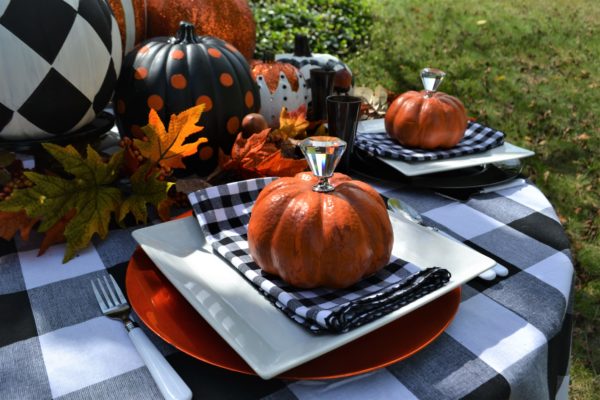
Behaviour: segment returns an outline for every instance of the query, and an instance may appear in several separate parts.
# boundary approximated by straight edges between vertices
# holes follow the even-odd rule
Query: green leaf
[[[112,156],[108,163],[104,163],[101,157],[92,147],[88,145],[87,150],[87,158],[84,160],[73,146],[62,147],[51,143],[46,143],[42,145],[56,160],[60,162],[64,169],[78,179],[89,183],[93,182],[98,185],[113,183],[116,179],[120,168],[122,164],[124,155],[123,151],[119,151]]]
[[[91,241],[92,236],[96,233],[103,239],[107,237],[111,213],[118,210],[121,199],[121,193],[119,189],[112,187],[100,187],[96,190],[85,191],[77,196],[76,203],[77,214],[67,225],[65,231],[65,237],[67,240],[67,247],[63,262],[67,261],[74,257],[78,251],[85,249]]]
[[[149,173],[152,164],[148,162],[140,167],[131,177],[132,193],[122,204],[119,210],[118,222],[122,222],[129,212],[133,215],[137,223],[146,223],[147,219],[147,208],[146,204],[151,204],[158,208],[159,203],[166,199],[168,191],[174,183],[165,181],[158,180],[159,172]]]
[[[10,181],[12,177],[10,173],[6,170],[2,168],[0,168],[0,185],[2,186],[9,182],[11,182]]]
[[[4,168],[12,164],[15,160],[15,155],[12,153],[0,150],[0,168]]]
[[[24,209],[29,217],[42,219],[38,231],[45,232],[52,227],[65,215],[72,210],[76,211],[75,217],[65,226],[65,237],[67,241],[67,247],[63,262],[67,262],[88,245],[94,234],[98,234],[102,238],[106,237],[111,216],[118,211],[121,200],[121,193],[119,189],[109,186],[116,180],[123,161],[123,152],[119,151],[112,156],[108,162],[104,162],[98,153],[88,146],[85,159],[70,145],[64,148],[53,144],[44,144],[44,148],[62,165],[65,171],[73,175],[73,179],[65,179],[61,177],[44,175],[33,172],[24,173],[35,185],[31,188],[14,191],[9,199],[0,203],[0,210],[16,212]]]

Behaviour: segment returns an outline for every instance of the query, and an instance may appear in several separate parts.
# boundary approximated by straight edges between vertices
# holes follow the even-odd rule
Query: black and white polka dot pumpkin
[[[13,141],[50,138],[67,134],[84,126],[94,120],[96,116],[110,101],[120,71],[122,52],[118,26],[105,0],[2,0],[0,4],[0,139]]]
[[[156,37],[143,42],[125,57],[122,72],[115,92],[116,120],[121,135],[138,137],[143,135],[141,128],[148,123],[148,114],[151,107],[157,112],[164,124],[168,126],[170,117],[198,104],[204,104],[205,108],[197,125],[204,127],[195,137],[203,137],[208,140],[199,146],[197,153],[184,159],[187,168],[203,176],[209,174],[217,165],[220,150],[229,155],[241,126],[241,122],[245,115],[256,112],[260,109],[260,99],[247,62],[241,53],[231,44],[212,36],[196,36],[194,25],[182,21],[175,37]]]
[[[276,61],[289,63],[297,67],[305,78],[310,87],[310,70],[316,68],[333,69],[336,73],[340,73],[340,81],[348,81],[344,75],[350,75],[349,80],[352,81],[352,72],[348,66],[333,55],[321,53],[312,53],[309,45],[308,38],[303,35],[296,35],[294,45],[294,53],[289,53],[279,54],[274,57]],[[351,86],[347,87],[334,88],[335,91],[346,92],[350,90]],[[310,94],[308,99],[311,100]]]
[[[303,76],[297,68],[291,64],[282,62],[275,62],[272,54],[266,54],[262,61],[256,60],[251,63],[251,72],[259,88],[261,103],[260,113],[266,120],[270,127],[278,127],[280,114],[283,107],[290,111],[294,111],[304,105],[308,105],[310,93],[310,89]]]

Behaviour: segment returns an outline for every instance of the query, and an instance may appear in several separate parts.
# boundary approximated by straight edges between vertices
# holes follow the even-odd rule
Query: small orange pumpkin
[[[436,90],[445,75],[442,71],[428,68],[422,71],[421,76],[426,90],[420,91],[409,91],[402,94],[393,101],[385,115],[385,126],[386,132],[404,146],[426,149],[447,148],[453,147],[463,138],[467,124],[467,114],[464,106],[458,98]]]
[[[337,288],[347,287],[372,274],[388,264],[393,244],[393,232],[385,205],[379,194],[370,185],[336,172],[328,181],[336,188],[330,192],[317,192],[312,189],[319,179],[309,172],[303,172],[292,177],[276,179],[262,190],[254,205],[248,227],[248,240],[250,253],[256,262],[265,272],[279,276],[291,285],[303,288],[312,288],[322,286]]]

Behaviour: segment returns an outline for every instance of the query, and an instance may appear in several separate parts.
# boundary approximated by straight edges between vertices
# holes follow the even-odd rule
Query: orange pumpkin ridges
[[[393,101],[385,115],[385,126],[386,132],[403,146],[427,149],[452,148],[463,138],[467,124],[467,117],[465,108],[461,101],[457,98],[442,92],[435,92],[426,97],[426,91],[409,91],[400,95]]]
[[[302,288],[326,287],[345,288],[374,273],[388,264],[393,244],[393,233],[386,207],[378,193],[366,183],[356,181],[345,175],[337,173],[329,180],[335,187],[334,191],[327,193],[316,192],[311,189],[318,179],[310,173],[302,172],[291,178],[281,178],[266,186],[259,195],[253,208],[248,228],[248,240],[250,252],[255,261],[265,272],[277,275],[290,284]]]

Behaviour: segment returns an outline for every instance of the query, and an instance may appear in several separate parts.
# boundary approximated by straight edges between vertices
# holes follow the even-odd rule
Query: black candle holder
[[[312,110],[310,119],[313,121],[319,121],[328,119],[327,118],[326,98],[333,93],[333,88],[335,72],[333,69],[315,68],[310,70],[312,101]]]
[[[333,95],[326,98],[327,108],[328,129],[329,135],[343,139],[347,144],[347,148],[340,162],[338,169],[341,172],[348,173],[350,169],[350,158],[353,151],[353,147],[360,113],[360,108],[362,101],[360,97],[341,95]]]

